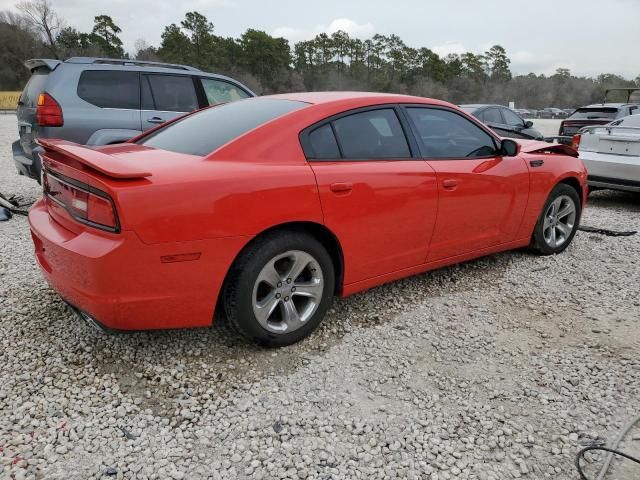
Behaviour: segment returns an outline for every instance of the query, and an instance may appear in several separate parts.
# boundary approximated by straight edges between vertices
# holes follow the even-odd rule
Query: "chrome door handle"
[[[458,185],[458,181],[454,179],[445,179],[447,180],[443,180],[442,184],[445,189],[456,189],[454,188]]]
[[[330,185],[330,190],[333,192],[338,193],[342,193],[351,191],[353,187],[352,183],[348,182],[338,182]]]
[[[162,118],[158,117],[152,117],[146,120],[150,123],[159,124],[164,123],[164,121]]]

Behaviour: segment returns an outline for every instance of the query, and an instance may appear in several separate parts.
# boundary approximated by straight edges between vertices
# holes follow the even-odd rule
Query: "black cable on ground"
[[[588,451],[593,451],[597,450],[609,452],[611,456],[612,455],[617,455],[623,457],[636,463],[640,465],[640,459],[634,457],[623,452],[606,447],[602,446],[589,446],[582,449],[576,456],[575,465],[578,471],[581,480],[589,480],[584,473],[582,469],[580,461]],[[606,469],[605,471],[601,471],[596,480],[603,478],[604,474],[606,474]]]
[[[637,231],[617,231],[608,229],[586,226],[582,225],[578,227],[578,230],[590,233],[595,233],[610,236],[631,236],[637,233]]]

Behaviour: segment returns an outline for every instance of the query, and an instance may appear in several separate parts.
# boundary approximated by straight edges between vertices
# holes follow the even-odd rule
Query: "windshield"
[[[304,102],[281,99],[267,98],[250,98],[229,103],[206,109],[185,117],[140,139],[137,143],[154,148],[200,156],[205,156],[231,140],[271,120],[307,106]]]
[[[614,119],[616,116],[618,110],[615,108],[610,108],[603,107],[599,108],[580,108],[575,111],[568,119]]]

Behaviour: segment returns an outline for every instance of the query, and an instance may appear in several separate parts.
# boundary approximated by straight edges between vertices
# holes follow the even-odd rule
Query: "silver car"
[[[588,171],[588,184],[591,189],[597,189],[601,188],[636,192],[640,192],[640,114],[625,117],[603,126],[596,126],[584,127],[579,134],[574,137],[574,142],[579,141],[579,156],[583,161]]]
[[[86,57],[75,57],[67,60],[33,59],[24,63],[33,73],[19,100],[17,111],[19,138],[12,146],[14,160],[19,173],[39,180],[41,167],[36,138],[58,138],[89,145],[100,145],[124,142],[148,129],[184,113],[215,104],[255,96],[253,92],[236,80],[224,76],[204,72],[189,66],[160,63]]]

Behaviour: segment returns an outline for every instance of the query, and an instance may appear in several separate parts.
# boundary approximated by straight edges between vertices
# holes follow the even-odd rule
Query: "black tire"
[[[298,342],[312,333],[323,319],[331,303],[335,288],[335,278],[334,265],[330,256],[322,244],[312,236],[304,232],[293,230],[273,232],[257,239],[250,244],[234,263],[225,282],[223,294],[223,304],[226,317],[231,327],[247,340],[263,346],[278,347],[289,345]],[[290,332],[275,333],[263,327],[257,319],[253,309],[253,298],[254,286],[262,269],[272,260],[288,251],[301,251],[312,256],[320,267],[324,283],[321,299],[312,315],[298,328]]]
[[[572,241],[576,233],[579,226],[581,213],[581,201],[579,196],[575,189],[566,184],[558,184],[552,190],[540,214],[540,216],[535,226],[532,238],[531,249],[536,253],[542,255],[551,255],[560,253],[568,247]],[[544,231],[545,216],[553,202],[560,197],[569,198],[573,201],[576,214],[570,233],[566,238],[562,244],[556,246],[550,245],[545,238]]]

